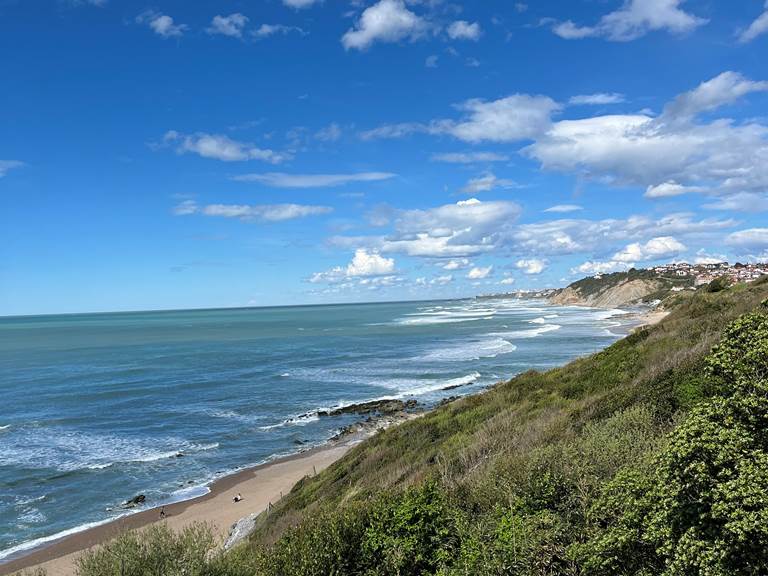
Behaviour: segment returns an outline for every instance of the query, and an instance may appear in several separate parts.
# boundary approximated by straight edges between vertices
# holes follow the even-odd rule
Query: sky
[[[219,0],[215,2],[99,0],[0,0],[0,315],[427,299],[560,286],[587,275],[675,261],[768,261],[768,3],[761,0],[547,0],[470,2],[466,0]]]

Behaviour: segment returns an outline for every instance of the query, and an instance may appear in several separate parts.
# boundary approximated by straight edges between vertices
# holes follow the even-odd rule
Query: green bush
[[[204,524],[194,524],[177,533],[163,523],[150,526],[146,530],[126,532],[106,544],[84,553],[77,561],[76,568],[78,576],[210,576],[210,557],[217,544],[210,527]]]
[[[768,365],[768,318],[756,313],[743,316],[729,326],[721,343],[707,359],[711,375],[722,383],[724,395],[715,397],[698,405],[671,434],[666,445],[652,461],[643,466],[629,465],[608,484],[594,507],[594,531],[588,543],[574,545],[572,550],[587,574],[736,575],[768,574],[768,383],[760,378]]]

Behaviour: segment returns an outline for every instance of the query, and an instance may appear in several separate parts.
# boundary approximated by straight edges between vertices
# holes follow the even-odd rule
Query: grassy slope
[[[268,517],[264,517],[249,541],[225,555],[210,555],[212,538],[197,526],[177,537],[160,526],[143,536],[128,534],[82,560],[80,576],[318,576],[323,575],[398,576],[537,575],[750,575],[768,574],[768,312],[768,280],[715,293],[704,290],[676,295],[669,304],[673,311],[662,323],[631,335],[603,351],[546,373],[527,372],[482,394],[459,400],[366,440],[321,474],[301,481]],[[733,326],[716,355],[709,354],[731,321],[756,309]],[[738,375],[729,380],[712,372],[712,357],[722,373]]]
[[[476,501],[480,511],[488,510],[496,502],[529,496],[532,471],[540,467],[562,466],[553,473],[590,486],[565,486],[565,491],[581,491],[586,502],[599,483],[612,476],[621,465],[643,455],[673,425],[675,416],[709,393],[702,375],[702,359],[717,341],[725,324],[755,307],[768,296],[767,281],[712,294],[701,291],[676,297],[672,312],[662,323],[621,340],[604,351],[544,373],[527,372],[482,394],[468,397],[438,409],[418,419],[380,433],[357,447],[323,474],[302,481],[253,535],[253,543],[271,543],[288,526],[293,525],[313,509],[364,500],[383,491],[401,489],[433,476]],[[588,446],[590,433],[605,446]],[[617,422],[625,412],[627,422]]]

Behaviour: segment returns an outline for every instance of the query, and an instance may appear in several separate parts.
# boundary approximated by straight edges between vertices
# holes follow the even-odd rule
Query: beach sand
[[[343,456],[360,439],[354,439],[344,443],[320,447],[230,475],[212,484],[210,493],[194,499],[165,506],[167,525],[178,530],[194,522],[206,522],[213,525],[216,532],[222,539],[226,539],[233,524],[245,516],[265,510],[270,504],[278,501],[282,494],[287,494],[299,479],[318,473]],[[75,559],[85,550],[109,540],[124,530],[140,528],[159,521],[159,509],[150,509],[120,519],[58,540],[15,560],[0,565],[0,575],[11,574],[25,568],[44,568],[49,576],[69,576],[74,574]],[[242,494],[243,500],[236,504],[231,500],[236,493]]]

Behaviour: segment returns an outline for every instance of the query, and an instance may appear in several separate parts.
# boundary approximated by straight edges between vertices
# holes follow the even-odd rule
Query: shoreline
[[[165,509],[166,521],[171,528],[178,530],[191,523],[203,521],[213,525],[215,534],[223,544],[234,527],[241,521],[268,508],[269,504],[278,501],[283,494],[287,494],[300,479],[321,471],[342,457],[353,447],[379,430],[426,413],[423,409],[416,413],[404,413],[399,417],[381,417],[374,421],[361,421],[348,427],[346,431],[320,444],[225,475],[207,485],[209,492],[188,499],[127,514],[81,530],[68,533],[25,550],[21,550],[0,561],[0,576],[4,576],[28,569],[44,568],[49,576],[63,576],[74,574],[75,559],[85,551],[112,539],[123,531],[142,528],[160,521],[159,512],[161,507]],[[652,308],[644,311],[626,310],[622,318],[631,319],[617,335],[620,339],[641,328],[658,322],[669,313]],[[233,503],[230,499],[239,492],[244,496],[243,502]],[[594,309],[599,307],[583,306]]]
[[[226,475],[210,484],[208,493],[190,499],[129,514],[83,530],[63,536],[12,556],[0,563],[0,575],[6,576],[25,569],[44,568],[49,576],[68,576],[74,573],[75,561],[80,554],[115,537],[123,531],[142,528],[160,521],[159,510],[164,506],[169,527],[178,530],[194,522],[206,522],[213,525],[214,531],[223,544],[235,523],[252,514],[266,510],[271,503],[279,501],[282,494],[287,494],[299,480],[324,470],[376,430],[372,429],[338,441],[332,441]],[[239,492],[244,496],[241,502],[233,503],[231,498]]]

